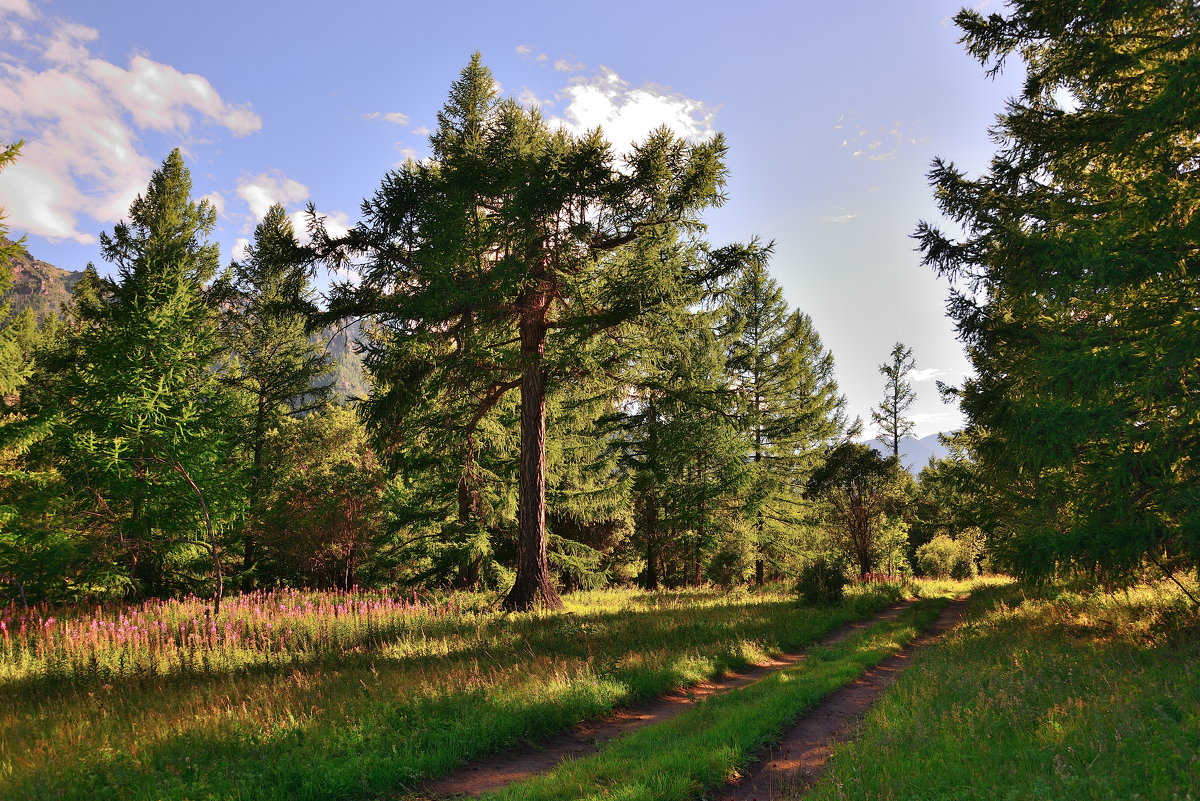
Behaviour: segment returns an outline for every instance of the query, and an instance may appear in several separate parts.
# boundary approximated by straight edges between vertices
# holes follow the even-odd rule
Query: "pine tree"
[[[131,572],[134,591],[155,594],[194,587],[198,578],[180,587],[178,578],[207,561],[215,605],[219,609],[224,574],[219,536],[223,525],[237,517],[236,470],[230,463],[229,407],[214,366],[220,353],[215,311],[202,286],[216,273],[218,250],[205,240],[216,220],[208,201],[192,202],[190,176],[177,149],[153,173],[148,189],[131,204],[128,221],[101,235],[102,254],[116,267],[117,279],[102,282],[102,292],[76,304],[80,321],[67,346],[72,359],[57,383],[56,430],[65,454],[60,467],[97,519],[105,521]]]
[[[342,244],[344,254],[364,256],[359,287],[344,286],[332,313],[341,316],[373,315],[386,331],[384,341],[406,340],[400,360],[378,349],[368,353],[368,368],[389,388],[366,403],[367,418],[376,437],[386,442],[397,419],[423,404],[455,411],[442,422],[464,435],[511,389],[520,391],[520,454],[516,580],[503,605],[509,609],[560,606],[546,555],[546,387],[570,373],[583,342],[663,301],[685,283],[708,275],[715,267],[678,238],[698,231],[697,213],[722,201],[724,140],[720,137],[692,146],[663,129],[654,133],[619,164],[598,130],[580,138],[548,125],[538,112],[496,97],[494,79],[476,54],[453,87],[431,139],[433,159],[409,163],[388,175],[374,197],[364,203],[365,218]]]
[[[970,180],[949,162],[935,161],[931,176],[942,211],[966,232],[959,241],[922,222],[917,232],[926,262],[957,284],[949,304],[976,375],[958,389],[980,468],[998,502],[999,543],[1014,570],[1035,576],[1074,566],[1112,579],[1134,573],[1147,558],[1169,571],[1169,559],[1193,568],[1200,560],[1200,489],[1196,468],[1200,395],[1195,359],[1200,303],[1195,254],[1195,221],[1200,171],[1200,19],[1192,2],[1132,2],[1097,4],[1017,1],[988,18],[964,9],[956,18],[968,51],[995,74],[1012,53],[1023,58],[1027,75],[1022,94],[1011,102],[993,130],[999,149],[987,174]]]
[[[727,365],[737,396],[737,413],[748,444],[752,483],[746,506],[754,533],[756,583],[763,584],[767,558],[779,563],[803,517],[803,485],[831,443],[845,431],[844,399],[839,395],[833,373],[833,355],[824,349],[809,317],[798,311],[789,311],[779,284],[769,276],[764,259],[756,259],[745,265],[725,297],[726,314],[722,326],[733,339]]]
[[[264,458],[267,435],[287,418],[322,409],[331,392],[331,364],[323,346],[313,341],[307,330],[313,294],[309,284],[309,266],[282,205],[273,205],[256,227],[244,260],[233,263],[214,289],[214,295],[221,300],[221,341],[231,360],[222,377],[235,390],[242,409],[239,439],[249,458],[246,499],[249,516],[242,528],[243,586],[252,586],[257,554],[256,530],[264,513],[261,505],[271,475]]]
[[[905,416],[915,400],[915,394],[910,383],[907,379],[907,375],[915,366],[911,349],[897,341],[891,352],[891,362],[879,366],[879,373],[885,377],[885,394],[880,406],[872,410],[872,420],[879,428],[880,435],[885,443],[890,443],[894,460],[899,460],[900,443],[903,438],[910,435],[915,429],[915,424]]]

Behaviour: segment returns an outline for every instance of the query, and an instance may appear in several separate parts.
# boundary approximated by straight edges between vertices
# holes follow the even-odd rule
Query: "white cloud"
[[[28,19],[35,19],[38,15],[28,0],[0,0],[0,14],[13,14]]]
[[[635,88],[613,71],[603,67],[598,75],[574,78],[570,85],[559,93],[563,117],[550,120],[575,133],[582,133],[601,125],[606,137],[618,151],[623,151],[632,143],[641,141],[655,128],[666,125],[679,136],[694,142],[705,141],[713,136],[716,109],[701,102],[652,83]]]
[[[225,212],[225,200],[222,194],[214,190],[203,197],[202,200],[207,200],[217,212],[218,217],[223,217]]]
[[[143,56],[133,56],[125,68],[91,55],[91,44],[99,38],[96,30],[64,20],[38,21],[28,29],[0,25],[0,50],[7,52],[0,66],[0,141],[27,140],[18,161],[0,175],[0,195],[21,198],[21,203],[8,203],[9,223],[15,231],[86,244],[96,240],[91,232],[124,216],[132,199],[144,189],[156,162],[141,151],[145,131],[182,137],[199,124],[221,127],[238,136],[260,130],[262,120],[246,105],[226,103],[203,75],[187,74]],[[0,11],[37,20],[33,7],[18,0],[0,0]]]
[[[515,47],[515,51],[518,55],[525,56],[529,55],[533,50],[532,46],[526,45],[519,45]]]
[[[413,129],[412,133],[422,136],[429,136],[432,132],[432,130],[426,126],[420,126],[414,129]]]
[[[420,160],[420,153],[412,147],[406,146],[401,143],[396,143],[394,146],[400,157],[399,161],[392,166],[399,167],[409,161],[416,161]]]
[[[307,201],[311,194],[306,186],[288,177],[278,170],[253,175],[243,175],[238,182],[236,193],[247,205],[253,218],[256,222],[263,219],[272,205],[277,203],[286,207]]]
[[[247,250],[251,242],[250,238],[246,237],[240,237],[236,239],[232,249],[232,258],[236,261],[242,261],[246,259],[247,255]]]
[[[556,71],[563,72],[578,72],[585,69],[585,65],[578,62],[571,62],[565,59],[561,58],[554,62],[553,66]]]
[[[819,218],[820,221],[825,223],[840,224],[848,223],[859,215],[855,214],[843,214],[838,216],[826,215],[821,215]]]
[[[398,112],[373,112],[366,115],[366,119],[370,120],[381,119],[387,122],[400,125],[408,125],[411,121],[408,115]]]

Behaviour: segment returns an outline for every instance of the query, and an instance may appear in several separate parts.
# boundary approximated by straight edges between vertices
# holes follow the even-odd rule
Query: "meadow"
[[[399,795],[473,758],[557,733],[575,722],[810,642],[849,620],[865,617],[899,597],[895,586],[857,588],[842,608],[817,610],[800,607],[783,586],[758,592],[699,590],[652,593],[612,590],[571,595],[566,612],[505,614],[491,610],[480,597],[454,596],[435,601],[377,593],[261,593],[229,600],[215,620],[198,599],[83,609],[5,609],[0,621],[0,796],[9,799],[347,799]]]
[[[1058,585],[1040,588],[1017,585],[984,588],[973,594],[967,622],[921,655],[870,714],[861,738],[838,749],[825,778],[806,799],[820,801],[859,799],[898,801],[979,798],[995,799],[1192,801],[1200,797],[1200,614],[1175,587],[1159,584],[1109,594]]]

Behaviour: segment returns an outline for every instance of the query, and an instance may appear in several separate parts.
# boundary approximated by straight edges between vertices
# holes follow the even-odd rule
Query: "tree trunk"
[[[647,501],[644,517],[644,533],[646,544],[645,552],[646,566],[644,574],[644,584],[646,590],[657,590],[659,586],[658,559],[658,530],[657,499],[652,493]]]
[[[252,455],[251,476],[248,499],[249,520],[247,525],[243,526],[242,590],[247,592],[254,589],[254,581],[252,573],[257,561],[257,542],[255,526],[260,521],[259,506],[261,499],[264,446],[268,408],[266,395],[260,391],[255,416],[254,439],[252,445]]]
[[[512,611],[524,611],[540,606],[552,609],[562,608],[563,604],[551,580],[548,563],[545,521],[545,378],[543,359],[547,328],[546,318],[550,299],[548,288],[544,286],[526,294],[521,305],[520,334],[522,356],[520,458],[518,507],[518,557],[515,583],[502,604],[502,608]]]

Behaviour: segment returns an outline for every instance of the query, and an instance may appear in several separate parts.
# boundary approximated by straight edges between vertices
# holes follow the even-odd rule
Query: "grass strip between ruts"
[[[684,801],[695,797],[703,790],[719,786],[745,767],[759,747],[774,740],[787,724],[834,691],[913,640],[937,615],[946,602],[945,597],[918,601],[894,619],[881,621],[833,647],[817,648],[799,665],[772,673],[748,687],[708,699],[673,720],[635,732],[609,744],[596,755],[566,763],[551,771],[483,797],[497,801],[549,801],[553,799],[604,799],[608,801]]]

